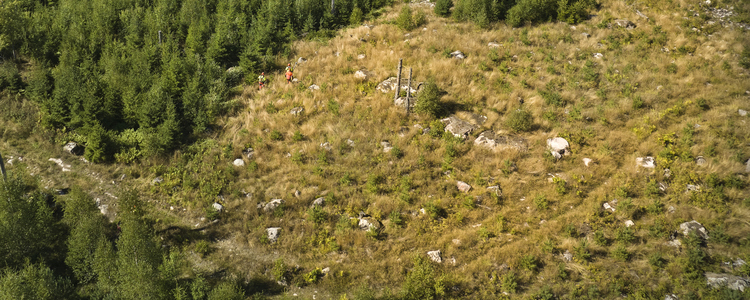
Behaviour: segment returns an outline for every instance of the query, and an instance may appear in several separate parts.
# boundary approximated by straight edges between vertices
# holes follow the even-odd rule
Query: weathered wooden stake
[[[162,31],[160,30],[159,29],[158,34],[159,44],[163,43],[162,42]]]
[[[409,69],[409,74],[407,88],[406,107],[406,112],[408,115],[409,111],[410,102],[411,92],[411,88],[412,72],[412,68]]]
[[[397,86],[395,90],[395,92],[394,101],[398,99],[399,98],[400,90],[401,76],[402,64],[402,60],[404,59],[400,59],[399,62],[398,66],[397,79]]]
[[[1,154],[0,155],[0,171],[2,174],[4,182],[6,179],[6,173],[4,165],[4,161]]]

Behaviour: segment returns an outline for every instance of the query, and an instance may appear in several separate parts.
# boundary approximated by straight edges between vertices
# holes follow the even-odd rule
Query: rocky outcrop
[[[224,206],[220,204],[215,202],[216,203],[213,203],[212,207],[218,212],[223,212],[224,208]]]
[[[463,192],[467,193],[466,192],[470,191],[472,187],[468,184],[465,182],[461,181],[457,181],[457,187],[459,191]]]
[[[398,84],[398,79],[395,77],[390,77],[377,85],[375,89],[381,92],[386,93],[393,92],[396,88]],[[409,88],[411,88],[412,95],[414,95],[419,91],[413,87],[418,86],[423,83],[412,82],[412,88],[408,84],[408,80],[401,78],[401,91],[405,91]]]
[[[308,89],[313,90],[320,90],[320,87],[318,85],[314,84],[312,84],[312,85],[308,87]]]
[[[728,274],[724,274],[707,272],[705,274],[708,285],[714,288],[726,287],[733,290],[738,290],[744,292],[745,288],[750,287],[750,281],[746,278],[741,277]]]
[[[703,239],[708,239],[709,237],[708,233],[704,226],[698,222],[694,220],[693,221],[687,222],[680,224],[680,229],[683,235],[687,236],[688,235],[692,232],[693,232],[699,237]]]
[[[452,58],[457,59],[464,59],[467,57],[462,52],[457,50],[457,51],[452,52],[449,54]]]
[[[66,164],[60,159],[53,158],[49,158],[48,161],[51,161],[55,163],[62,168],[62,172],[70,172],[71,170],[71,165],[67,164]]]
[[[280,227],[269,227],[271,228],[266,228],[268,241],[271,243],[276,243],[280,235],[281,229]]]
[[[388,141],[383,141],[380,143],[383,148],[383,152],[387,153],[391,151],[393,147],[392,146]]]
[[[382,226],[382,223],[375,219],[371,217],[363,217],[358,219],[358,225],[359,229],[366,231],[369,230],[380,230]]]
[[[84,154],[84,147],[81,146],[74,142],[68,142],[67,144],[63,146],[64,151],[65,151],[73,155],[79,156]]]
[[[354,78],[365,81],[366,80],[370,77],[369,72],[368,72],[365,70],[360,70],[354,73]]]
[[[325,198],[324,197],[320,197],[316,199],[315,199],[312,204],[311,206],[313,207],[318,206],[322,207],[323,206],[325,202]]]
[[[653,157],[648,156],[646,157],[637,157],[636,160],[636,166],[639,167],[648,168],[652,169],[655,168],[655,161]]]
[[[632,29],[636,28],[636,25],[632,22],[628,20],[624,19],[619,19],[614,21],[614,24],[620,27],[628,29]]]
[[[295,107],[291,109],[290,113],[295,116],[301,116],[304,111],[304,107]]]
[[[492,131],[483,131],[477,138],[474,142],[475,145],[480,146],[487,148],[491,150],[496,150],[513,149],[519,151],[525,151],[527,148],[527,144],[525,139],[519,137],[505,136],[496,134]]]
[[[441,263],[442,262],[442,258],[441,251],[439,250],[433,250],[435,251],[431,251],[427,252],[428,257],[433,261],[437,263]]]

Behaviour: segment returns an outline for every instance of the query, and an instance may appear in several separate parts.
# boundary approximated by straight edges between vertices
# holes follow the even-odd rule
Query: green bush
[[[397,26],[401,29],[407,31],[414,29],[414,25],[412,17],[412,11],[409,5],[403,5],[401,10],[398,16],[395,21]]]
[[[542,22],[554,19],[557,17],[557,4],[556,0],[520,0],[507,12],[506,21],[510,26],[517,27],[524,25],[526,23],[535,23]]]
[[[442,107],[440,103],[440,99],[443,93],[434,81],[435,80],[430,79],[425,85],[422,89],[417,96],[417,101],[414,108],[415,112],[419,114],[423,114],[431,117],[435,117],[439,116],[442,112]]]
[[[627,251],[624,245],[621,244],[617,246],[610,253],[613,258],[620,261],[626,261],[629,259],[630,255]]]
[[[450,10],[453,6],[453,1],[451,0],[437,0],[436,4],[435,5],[434,11],[438,16],[447,17],[450,15]]]
[[[541,195],[537,195],[533,200],[533,201],[535,205],[538,210],[545,210],[549,208],[549,202],[546,197],[547,196]]]
[[[271,130],[270,136],[269,136],[271,140],[278,141],[282,140],[283,139],[283,135],[277,130],[273,130],[272,132]]]
[[[538,260],[534,255],[530,254],[527,254],[523,256],[519,262],[519,267],[527,270],[533,272],[538,268],[538,264],[539,264]]]
[[[511,112],[506,120],[506,125],[516,132],[526,132],[532,129],[533,122],[533,118],[530,112],[522,108],[517,109]]]
[[[315,269],[303,275],[305,282],[310,283],[316,283],[324,275],[321,268],[315,268]]]
[[[420,27],[425,24],[427,24],[427,18],[423,10],[418,10],[416,14],[413,17],[413,26],[416,28]]]
[[[435,299],[445,295],[445,288],[442,276],[438,276],[432,265],[424,258],[420,256],[414,256],[414,266],[407,275],[402,287],[402,295],[401,299],[407,300],[428,299]]]
[[[309,220],[316,224],[320,224],[327,220],[327,215],[326,213],[320,206],[316,205],[307,210],[308,220]]]
[[[202,256],[204,256],[210,252],[211,252],[211,246],[209,242],[205,240],[199,240],[195,245],[195,252],[201,255]]]
[[[349,19],[349,24],[353,25],[357,25],[361,23],[363,20],[363,14],[362,10],[358,7],[355,7],[352,11],[352,12]]]
[[[518,285],[518,279],[514,271],[509,271],[508,273],[504,275],[502,279],[501,286],[502,290],[509,293],[515,293],[517,289]]]
[[[13,93],[17,92],[22,89],[24,84],[21,77],[18,69],[14,63],[5,62],[0,64],[0,91],[8,90],[8,91]]]

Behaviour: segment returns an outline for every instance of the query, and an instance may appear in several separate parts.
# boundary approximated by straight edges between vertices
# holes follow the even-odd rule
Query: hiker
[[[289,63],[286,68],[285,73],[287,81],[288,84],[292,82],[293,74],[293,68],[290,63]]]
[[[259,90],[260,90],[265,86],[266,80],[265,76],[263,71],[259,77],[258,76],[259,86]]]

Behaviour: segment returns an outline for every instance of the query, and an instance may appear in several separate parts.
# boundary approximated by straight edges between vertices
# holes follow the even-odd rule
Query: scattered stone
[[[224,206],[220,204],[215,202],[216,203],[213,203],[212,207],[218,212],[223,212],[224,208]]]
[[[151,184],[153,185],[157,185],[163,182],[164,181],[162,177],[156,177],[156,178],[152,180]]]
[[[708,285],[714,288],[726,287],[733,290],[738,290],[744,292],[746,287],[750,286],[750,282],[748,279],[728,274],[724,274],[707,272],[705,274],[707,281]]]
[[[355,146],[355,142],[353,140],[349,139],[348,138],[346,142],[350,147],[354,147]]]
[[[705,165],[707,163],[706,159],[702,156],[699,156],[695,159],[696,165],[701,166]]]
[[[562,255],[563,260],[567,262],[571,262],[573,260],[573,256],[571,252],[568,250],[566,250]]]
[[[746,263],[744,260],[738,258],[738,259],[733,262],[732,265],[734,267],[741,267],[747,264]]]
[[[394,105],[400,107],[405,108],[407,103],[407,99],[408,99],[409,109],[414,109],[417,99],[416,97],[412,96],[411,98],[403,97],[398,97],[398,98],[394,100]]]
[[[441,251],[439,250],[434,250],[436,251],[431,251],[427,252],[428,257],[433,261],[437,263],[441,263],[442,262]]]
[[[444,124],[446,124],[445,131],[449,132],[456,137],[464,139],[468,137],[469,135],[477,126],[463,120],[455,116],[451,116],[440,121]]]
[[[750,159],[748,159],[746,163],[745,171],[746,173],[750,173]]]
[[[689,233],[694,232],[695,234],[703,239],[707,239],[709,238],[708,233],[704,226],[702,225],[698,222],[694,220],[693,221],[687,222],[680,224],[680,229],[685,236],[689,235]]]
[[[748,112],[746,110],[740,109],[738,111],[739,115],[744,117],[745,115],[746,117]]]
[[[241,167],[245,165],[244,160],[240,158],[233,160],[233,165],[237,167]]]
[[[452,242],[453,244],[458,246],[461,245],[461,240],[459,239],[452,239]]]
[[[398,79],[395,77],[390,77],[377,85],[376,90],[386,93],[393,92],[398,85]],[[412,95],[416,94],[417,92],[416,88],[411,87],[407,84],[409,80],[404,80],[402,77],[401,86],[401,90],[405,91],[410,88]],[[418,86],[422,83],[416,82],[412,82],[412,86]]]
[[[655,168],[655,161],[653,157],[647,156],[649,157],[637,157],[636,160],[636,165],[644,168],[648,168],[652,169]]]
[[[459,59],[464,59],[466,58],[464,54],[460,51],[457,50],[449,54],[452,58]]]
[[[495,185],[496,186],[491,186],[487,188],[487,191],[494,194],[499,197],[502,197],[502,191],[499,186]]]
[[[592,36],[588,33],[584,32],[583,34],[582,32],[582,36],[585,38],[589,38]]]
[[[686,191],[691,192],[696,192],[700,190],[700,186],[696,185],[688,184],[686,186]]]
[[[332,150],[332,146],[327,142],[325,142],[320,144],[320,147],[327,151],[331,151]]]
[[[474,142],[475,145],[485,147],[491,150],[495,150],[514,149],[520,151],[525,151],[527,148],[526,140],[519,137],[515,137],[498,135],[493,132],[488,130],[481,133]]]
[[[679,300],[678,296],[674,294],[668,294],[666,295],[664,300]]]
[[[312,204],[311,206],[313,207],[318,206],[322,207],[324,205],[325,199],[324,197],[320,197],[316,199],[315,199]]]
[[[614,21],[615,25],[628,29],[632,29],[636,28],[636,25],[632,22],[628,20],[624,19],[619,19]]]
[[[279,227],[271,227],[266,229],[267,232],[267,236],[270,243],[274,243],[277,242],[279,235],[280,237],[281,228]]]
[[[647,20],[650,19],[647,16],[638,10],[635,11],[638,16]]]
[[[295,190],[293,194],[294,197],[296,198],[300,198],[301,196],[301,192],[299,190]]]
[[[63,148],[66,152],[70,153],[70,154],[78,156],[83,155],[85,149],[81,146],[74,142],[68,142]]]
[[[632,220],[629,220],[625,221],[625,223],[626,227],[630,227],[635,225],[633,221]]]
[[[329,267],[325,267],[327,268],[324,268],[321,270],[323,274],[328,274],[330,272],[330,268]]]
[[[599,59],[603,58],[603,54],[601,53],[595,53],[593,56],[594,58]]]
[[[67,164],[64,163],[61,159],[49,158],[48,161],[51,161],[55,163],[62,168],[62,172],[70,172],[71,170],[71,165]]]
[[[300,116],[304,111],[304,107],[295,107],[291,109],[291,114],[295,116]]]
[[[314,90],[320,90],[320,87],[318,85],[314,84],[308,87],[310,88],[307,89]]]
[[[604,210],[610,210],[611,212],[615,212],[615,208],[610,204],[611,203],[605,202],[603,205]]]
[[[388,141],[383,141],[382,140],[381,145],[383,148],[383,152],[385,152],[387,153],[391,151],[393,147],[391,145]]]
[[[488,45],[488,47],[492,48],[496,48],[500,47],[500,44],[499,44],[495,42],[489,42]]]
[[[363,70],[360,70],[354,73],[354,77],[357,79],[363,80],[363,81],[368,79],[370,77],[367,71]]]
[[[364,54],[359,54],[357,57],[357,59],[361,60],[362,59],[366,58],[366,55]]]
[[[274,199],[266,203],[259,203],[257,207],[259,209],[263,209],[265,213],[266,212],[269,212],[274,210],[278,207],[282,205],[285,201],[281,199]]]
[[[568,141],[560,137],[555,138],[547,140],[547,145],[549,149],[553,156],[557,159],[561,159],[564,155],[566,156],[571,154],[569,149],[569,145]]]
[[[665,169],[664,172],[664,176],[665,178],[669,178],[671,175],[671,170],[669,169]]]
[[[671,247],[678,248],[678,250],[681,246],[682,245],[680,240],[676,239],[669,241],[664,244]]]
[[[468,184],[462,181],[457,181],[457,188],[462,192],[468,192],[470,189],[471,191],[471,186]]]
[[[667,212],[670,213],[670,214],[675,212],[676,210],[676,208],[672,206],[670,206],[667,208]]]
[[[300,58],[298,59],[297,64],[302,64],[306,62],[308,60],[302,57],[298,57]]]
[[[62,189],[56,189],[55,192],[57,195],[66,195],[68,194],[70,189],[68,188],[60,188]]]
[[[583,158],[584,165],[587,167],[593,162],[593,160],[589,158]]]

